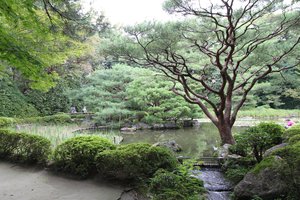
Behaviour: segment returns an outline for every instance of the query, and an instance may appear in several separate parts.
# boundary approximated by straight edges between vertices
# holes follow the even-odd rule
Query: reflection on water
[[[194,158],[203,157],[208,157],[213,156],[215,150],[220,144],[220,138],[217,130],[215,126],[211,123],[201,123],[200,127],[186,128],[175,130],[161,130],[157,131],[151,130],[144,130],[133,132],[128,133],[130,134],[124,134],[117,131],[109,131],[115,134],[120,134],[124,139],[123,144],[142,142],[153,144],[159,142],[169,140],[174,140],[182,147],[183,151],[178,154],[185,156],[196,157]],[[235,127],[233,131],[234,132],[240,131],[241,127]],[[102,134],[104,132],[97,131],[96,133]]]

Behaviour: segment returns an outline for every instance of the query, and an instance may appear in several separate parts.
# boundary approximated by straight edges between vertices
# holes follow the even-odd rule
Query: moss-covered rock
[[[270,158],[264,160],[258,164],[255,168],[248,173],[244,178],[234,189],[234,193],[237,199],[241,199],[245,200],[248,199],[252,199],[252,197],[256,195],[264,199],[269,200],[273,200],[278,197],[279,197],[283,194],[285,194],[288,189],[288,187],[285,182],[284,176],[276,170],[277,166],[280,165],[282,161],[278,158],[272,157],[268,157]]]
[[[300,142],[296,142],[276,150],[270,156],[265,158],[250,171],[239,184],[235,187],[234,192],[238,200],[239,199],[250,199],[256,195],[264,199],[268,200],[280,198],[297,199],[300,195],[300,190],[299,192],[300,184]]]

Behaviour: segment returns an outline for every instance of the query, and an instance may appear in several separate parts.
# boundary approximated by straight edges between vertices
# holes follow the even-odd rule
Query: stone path
[[[120,196],[124,188],[94,179],[90,180],[77,180],[61,177],[47,171],[31,167],[24,167],[4,162],[0,162],[0,199],[3,200],[117,200]]]

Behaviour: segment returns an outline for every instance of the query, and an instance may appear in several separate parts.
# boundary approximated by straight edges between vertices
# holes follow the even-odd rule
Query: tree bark
[[[221,143],[222,145],[227,144],[235,144],[235,141],[232,135],[232,128],[229,122],[225,122],[224,120],[219,120],[218,125],[217,127],[221,138]]]

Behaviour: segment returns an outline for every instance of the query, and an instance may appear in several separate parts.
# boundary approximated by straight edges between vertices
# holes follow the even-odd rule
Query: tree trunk
[[[221,141],[222,145],[227,144],[235,144],[235,141],[232,135],[231,127],[230,123],[227,123],[223,120],[219,120],[217,128],[218,128],[221,139]]]

